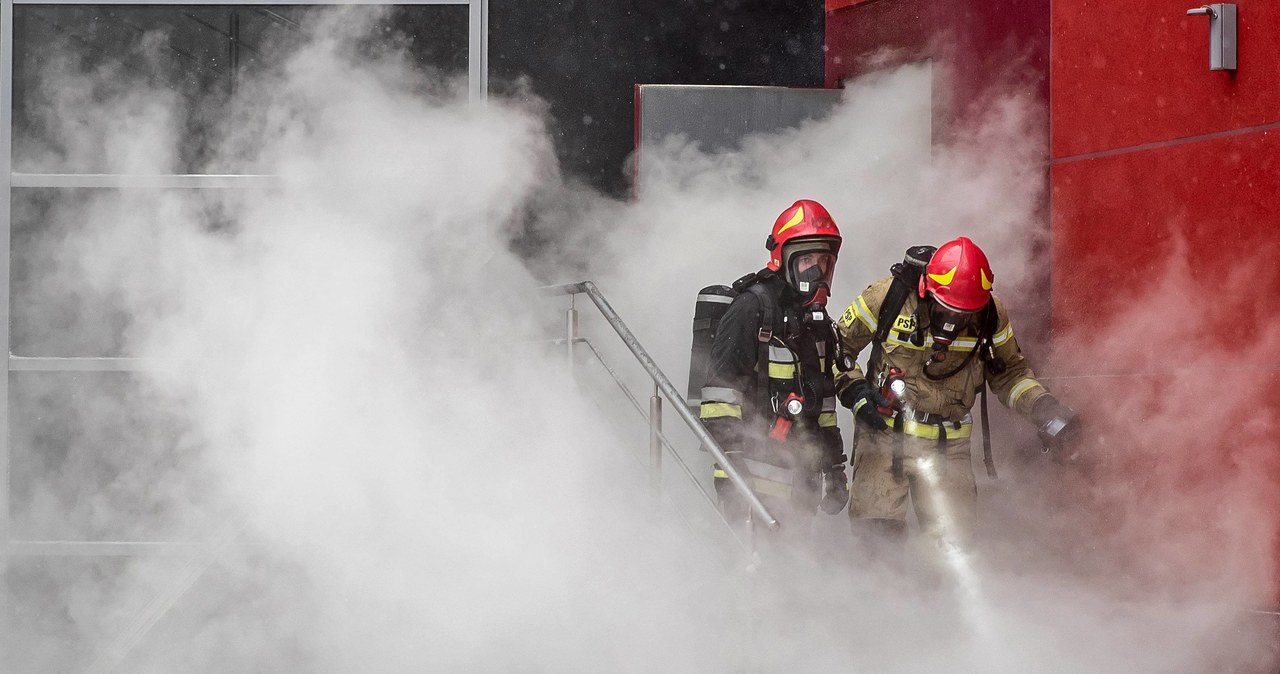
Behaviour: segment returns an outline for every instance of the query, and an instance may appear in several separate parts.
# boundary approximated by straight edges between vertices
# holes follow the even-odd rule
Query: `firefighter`
[[[827,210],[816,201],[801,199],[781,213],[765,243],[770,255],[766,268],[735,281],[736,294],[720,321],[711,346],[706,385],[701,390],[700,417],[734,464],[750,481],[766,506],[781,513],[785,531],[803,532],[819,505],[830,514],[838,513],[848,502],[846,459],[837,423],[832,354],[835,343],[834,329],[825,307],[841,241],[840,232]],[[717,464],[713,473],[720,506],[730,522],[744,522],[748,515],[747,506]]]
[[[908,495],[923,532],[938,544],[968,549],[976,521],[976,486],[970,455],[971,413],[978,392],[985,386],[1006,406],[1035,423],[1046,441],[1070,446],[1081,428],[1076,414],[1056,400],[1035,377],[1018,346],[1004,305],[992,292],[994,275],[982,250],[969,239],[962,236],[935,249],[925,246],[910,249],[903,264],[893,266],[893,274],[867,286],[836,323],[842,354],[855,356],[870,345],[866,375],[856,364],[836,377],[839,401],[855,413],[855,441],[849,514],[856,533],[874,533],[895,543],[905,539]],[[988,471],[994,476],[988,456]]]

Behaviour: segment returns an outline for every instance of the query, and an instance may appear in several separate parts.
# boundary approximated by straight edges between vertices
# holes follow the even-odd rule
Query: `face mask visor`
[[[798,293],[802,305],[807,306],[816,304],[825,305],[830,290],[837,257],[828,244],[816,241],[798,244],[799,249],[789,254],[786,277],[787,283]]]
[[[929,316],[930,332],[935,345],[947,348],[972,323],[978,311],[963,310],[952,307],[932,296],[929,305]]]

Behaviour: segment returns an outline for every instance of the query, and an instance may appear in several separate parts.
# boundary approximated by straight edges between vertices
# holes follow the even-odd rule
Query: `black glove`
[[[1073,444],[1079,439],[1082,430],[1079,418],[1075,412],[1063,405],[1051,395],[1045,395],[1038,398],[1031,409],[1031,419],[1036,425],[1042,442],[1048,447],[1060,447]]]
[[[860,421],[876,430],[883,430],[887,428],[887,424],[876,409],[877,405],[888,407],[890,403],[864,379],[858,379],[840,393],[839,398],[842,404],[853,411],[856,420]]]
[[[822,473],[822,494],[820,506],[823,511],[830,515],[835,515],[841,512],[849,501],[850,495],[848,480],[843,462],[841,464]]]

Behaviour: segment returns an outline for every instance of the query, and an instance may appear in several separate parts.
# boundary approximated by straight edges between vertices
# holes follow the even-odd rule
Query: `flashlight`
[[[881,394],[887,402],[887,406],[877,405],[877,411],[884,416],[892,416],[907,388],[905,381],[905,372],[901,369],[891,367],[881,388]]]
[[[794,392],[789,394],[779,409],[774,423],[769,433],[769,437],[775,441],[782,442],[786,440],[794,423],[794,419],[804,411],[804,402],[803,397]]]

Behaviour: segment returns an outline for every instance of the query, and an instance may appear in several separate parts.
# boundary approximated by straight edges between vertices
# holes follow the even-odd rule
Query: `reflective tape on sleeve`
[[[824,428],[837,426],[837,419],[835,411],[827,412],[824,411],[819,414],[817,422],[819,427],[824,427]]]
[[[1039,382],[1030,378],[1026,378],[1017,383],[1010,391],[1008,404],[1011,408],[1016,405],[1018,400],[1024,395],[1036,387],[1042,387]]]
[[[860,294],[856,301],[857,312],[857,316],[873,333],[877,328],[878,323],[876,319],[863,298]]]
[[[821,411],[826,412],[834,412],[837,408],[837,400],[835,396],[828,396],[823,399],[822,404]]]
[[[696,300],[702,302],[706,302],[730,304],[735,298],[723,295],[703,294],[698,294]]]
[[[703,401],[710,402],[731,403],[729,404],[741,405],[743,401],[743,394],[736,390],[725,387],[716,387],[706,386],[701,389],[701,397]]]
[[[1005,328],[996,334],[992,339],[992,346],[999,347],[1006,343],[1013,338],[1013,330],[1011,324],[1007,324]]]
[[[741,406],[727,403],[715,402],[713,403],[703,403],[700,407],[700,418],[704,419],[725,418],[730,417],[742,419],[742,411]]]

